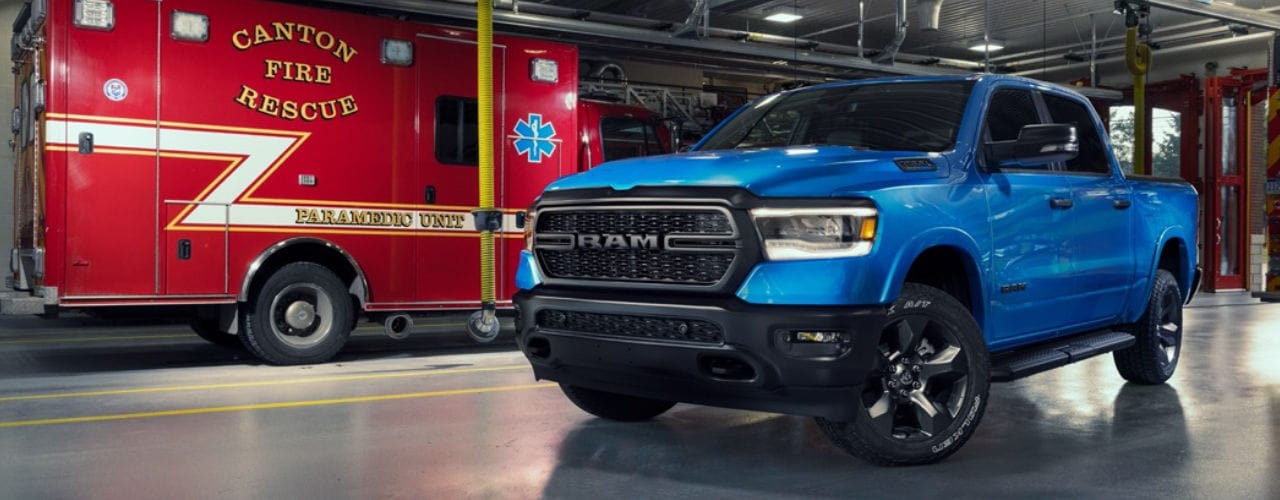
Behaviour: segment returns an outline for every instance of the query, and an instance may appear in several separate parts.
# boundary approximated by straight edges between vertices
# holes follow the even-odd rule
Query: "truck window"
[[[873,150],[943,152],[953,147],[972,85],[969,81],[931,82],[852,85],[813,88],[768,96],[736,115],[702,145],[701,150],[734,149],[806,145],[831,145]]]
[[[601,120],[601,137],[604,161],[610,161],[646,155],[661,154],[662,150],[656,131],[652,124],[633,117],[606,117]]]
[[[993,93],[988,106],[986,118],[985,141],[994,142],[1016,140],[1024,126],[1040,123],[1034,98],[1030,91],[1014,89],[1002,89]],[[1019,168],[1029,170],[1049,170],[1048,164],[1042,166]]]
[[[435,114],[435,157],[442,164],[478,166],[478,120],[477,101],[473,99],[448,96],[443,96],[436,99]]]
[[[1052,122],[1060,124],[1070,124],[1076,127],[1079,144],[1079,152],[1076,158],[1067,162],[1066,166],[1067,172],[1106,174],[1111,172],[1108,155],[1106,154],[1105,145],[1097,128],[1091,112],[1085,105],[1070,99],[1050,94],[1042,94]]]

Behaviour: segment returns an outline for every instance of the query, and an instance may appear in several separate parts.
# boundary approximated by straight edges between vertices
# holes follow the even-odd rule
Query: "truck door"
[[[988,319],[988,340],[997,341],[1050,332],[1067,321],[1063,291],[1072,288],[1071,248],[1067,233],[1071,213],[1059,206],[1072,195],[1063,175],[1046,165],[1034,168],[987,168],[987,191],[992,233],[992,253],[991,313]],[[984,141],[1000,141],[1016,139],[1023,126],[1041,122],[1032,92],[1020,89],[1001,89],[994,92],[988,105]]]
[[[415,50],[424,59],[435,57],[447,60],[447,64],[418,64],[418,152],[419,178],[426,207],[421,215],[421,232],[416,239],[417,267],[417,296],[419,301],[445,307],[472,306],[480,300],[479,273],[479,241],[469,212],[478,205],[478,153],[475,43],[469,41],[418,35]],[[504,88],[505,47],[495,44],[493,59],[494,69],[495,116],[501,117],[504,103],[500,90]],[[503,119],[495,119],[495,167],[500,173],[503,160],[501,153]],[[507,284],[499,279],[499,297],[506,297],[500,290]],[[497,276],[505,276],[500,258]]]
[[[1075,125],[1079,141],[1078,157],[1060,166],[1065,172],[1071,191],[1072,205],[1068,236],[1073,246],[1073,273],[1076,277],[1068,308],[1072,314],[1071,323],[1087,329],[1089,323],[1110,323],[1124,309],[1125,299],[1133,283],[1135,254],[1131,225],[1131,189],[1118,172],[1091,111],[1082,103],[1066,98],[1049,94],[1041,94],[1051,122]]]
[[[72,26],[66,30],[66,104],[69,115],[56,120],[49,116],[49,134],[56,137],[66,154],[66,297],[100,297],[156,295],[161,291],[157,266],[159,205],[157,183],[158,158],[156,152],[158,25],[160,2],[114,2],[114,26],[110,31]]]

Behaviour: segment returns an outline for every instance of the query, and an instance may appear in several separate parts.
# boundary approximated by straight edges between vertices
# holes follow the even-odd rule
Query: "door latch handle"
[[[83,154],[92,154],[94,151],[94,137],[92,133],[86,132],[81,132],[78,137],[78,153]]]
[[[1121,210],[1130,208],[1132,206],[1132,202],[1127,199],[1113,199],[1113,207]]]
[[[424,195],[424,200],[425,204],[435,204],[437,195],[435,186],[431,185],[425,186]]]
[[[1073,207],[1074,203],[1071,198],[1051,198],[1050,201],[1051,208],[1058,209],[1068,209]]]

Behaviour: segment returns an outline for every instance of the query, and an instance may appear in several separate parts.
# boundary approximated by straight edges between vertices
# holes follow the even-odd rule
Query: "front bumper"
[[[624,294],[539,288],[535,291],[520,291],[514,300],[519,312],[517,343],[531,363],[537,378],[581,387],[669,401],[821,417],[839,421],[850,421],[861,406],[858,394],[877,357],[877,346],[887,311],[884,306],[784,306],[752,305],[731,297]],[[649,321],[715,325],[722,334],[714,340],[684,341],[627,334],[625,328],[606,332],[565,330],[548,327],[542,313],[585,313],[597,317],[625,317],[631,326]],[[846,338],[841,345],[798,344],[788,341],[788,332],[798,330],[840,331]]]

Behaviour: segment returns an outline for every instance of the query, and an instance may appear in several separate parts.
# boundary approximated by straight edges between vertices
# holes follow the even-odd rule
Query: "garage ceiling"
[[[710,36],[700,41],[693,34],[675,35],[700,0],[496,0],[495,19],[502,29],[561,38],[579,45],[587,53],[618,57],[636,57],[712,65],[723,63],[743,69],[783,69],[799,78],[805,73],[840,78],[852,78],[882,74],[925,74],[981,71],[983,55],[968,48],[982,37],[989,4],[991,37],[1004,47],[990,56],[995,71],[1034,75],[1041,69],[1089,59],[1091,31],[1097,30],[1099,59],[1122,57],[1124,27],[1121,17],[1113,13],[1113,0],[942,0],[940,30],[921,31],[917,12],[919,0],[907,0],[910,28],[894,65],[888,66],[857,57],[858,0],[705,0],[710,9]],[[1217,44],[1250,31],[1238,26],[1234,32],[1224,23],[1207,17],[1154,8],[1150,18],[1155,31],[1151,39],[1157,50],[1209,42]],[[474,0],[326,0],[332,2],[420,14],[464,25],[474,17]],[[865,0],[863,53],[870,58],[887,45],[894,36],[896,0]],[[1280,0],[1234,0],[1237,12],[1252,18],[1260,12],[1280,12]],[[765,21],[767,14],[778,8],[796,8],[804,18],[789,24]],[[1215,9],[1227,1],[1216,0]]]
[[[1050,65],[1061,63],[1065,54],[1087,55],[1093,22],[1106,55],[1122,44],[1123,20],[1113,12],[1113,0],[990,0],[992,37],[1002,42],[1006,48],[993,55],[993,61],[1014,70],[1039,67],[1042,56]],[[857,44],[858,0],[710,0],[712,27],[758,32],[852,46]],[[908,4],[910,27],[902,51],[914,55],[981,61],[982,54],[969,50],[969,46],[982,36],[986,17],[986,2],[982,0],[943,0],[940,29],[936,31],[920,31],[918,24],[917,1],[910,0]],[[637,17],[678,24],[688,16],[694,3],[690,0],[523,0],[522,4],[537,3],[597,12]],[[1151,15],[1155,41],[1170,46],[1234,36],[1222,22],[1156,8]],[[896,2],[889,0],[866,0],[864,46],[870,50],[881,49],[893,38]],[[778,7],[796,7],[804,17],[790,25],[762,20],[767,12]],[[1235,0],[1238,7],[1279,11],[1280,0]]]

